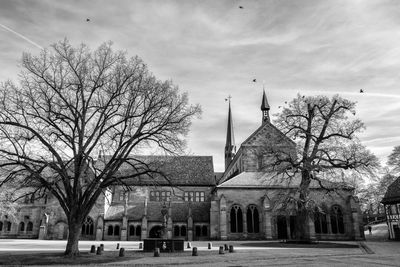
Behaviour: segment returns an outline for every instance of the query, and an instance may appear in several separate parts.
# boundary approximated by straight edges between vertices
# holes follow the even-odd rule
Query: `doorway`
[[[152,227],[149,233],[149,237],[152,238],[161,238],[162,234],[162,227],[158,225],[153,227]]]
[[[278,217],[277,215],[277,223],[278,235],[278,239],[287,239],[287,227],[286,216],[279,215]]]

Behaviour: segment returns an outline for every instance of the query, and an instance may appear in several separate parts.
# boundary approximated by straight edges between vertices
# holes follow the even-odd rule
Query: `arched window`
[[[93,220],[89,217],[86,217],[86,218],[82,226],[82,235],[93,235],[94,233],[94,224]]]
[[[19,226],[19,230],[20,232],[24,232],[25,228],[25,223],[24,222],[20,222]]]
[[[195,230],[195,234],[196,236],[200,236],[201,234],[201,227],[198,225],[196,225]]]
[[[134,236],[135,234],[135,226],[134,225],[130,225],[129,228],[129,234],[130,236]]]
[[[254,205],[250,205],[247,210],[246,218],[247,220],[247,232],[250,233],[259,233],[259,214],[256,206]]]
[[[6,231],[9,231],[7,232],[11,231],[12,223],[10,221],[6,221],[5,223]]]
[[[315,232],[319,234],[322,233],[326,234],[328,232],[327,229],[327,221],[326,214],[320,211],[318,207],[315,208],[314,216],[314,220]]]
[[[0,221],[0,231],[4,230],[3,229],[3,222]]]
[[[344,234],[344,225],[343,214],[340,207],[336,205],[332,207],[330,218],[331,219],[332,233],[334,234],[341,233],[339,234]]]
[[[117,224],[114,228],[114,236],[119,236],[120,232],[120,226],[118,225]]]
[[[180,234],[180,227],[177,225],[175,225],[174,228],[174,236],[179,236]]]
[[[33,224],[30,220],[27,225],[26,231],[28,232],[32,232],[33,230]]]
[[[141,227],[139,224],[136,228],[136,236],[141,236]]]
[[[113,235],[113,227],[114,226],[110,225],[108,227],[107,235]]]
[[[208,227],[205,225],[203,225],[202,228],[202,235],[204,236],[208,236]]]
[[[186,226],[182,225],[184,226],[181,226],[180,231],[180,235],[184,237],[185,237],[187,233],[186,234],[187,230],[186,232]]]
[[[231,210],[230,215],[231,232],[234,233],[242,233],[243,231],[243,217],[241,208],[237,205],[234,205]]]

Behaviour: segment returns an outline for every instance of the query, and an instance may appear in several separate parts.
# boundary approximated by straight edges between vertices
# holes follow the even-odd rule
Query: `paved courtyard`
[[[266,241],[222,241],[212,242],[213,248],[208,250],[208,242],[191,242],[192,247],[198,247],[199,253],[197,257],[191,256],[191,249],[187,248],[187,242],[185,242],[185,252],[172,254],[162,253],[160,257],[153,257],[153,253],[139,252],[139,242],[129,241],[124,242],[118,241],[80,241],[80,248],[82,252],[90,250],[91,245],[97,245],[104,244],[106,253],[118,255],[117,243],[126,249],[126,255],[137,255],[126,260],[102,264],[110,266],[152,265],[163,266],[173,266],[177,265],[188,266],[275,266],[279,265],[292,266],[400,266],[400,242],[387,241],[385,228],[380,225],[374,227],[371,235],[366,233],[366,242],[323,242],[318,246],[308,247],[292,245],[294,247],[280,247],[278,242],[266,244]],[[40,240],[4,240],[0,241],[0,257],[13,257],[18,258],[18,254],[30,254],[48,252],[61,252],[65,249],[66,241]],[[226,243],[235,247],[235,253],[218,254],[218,247]]]

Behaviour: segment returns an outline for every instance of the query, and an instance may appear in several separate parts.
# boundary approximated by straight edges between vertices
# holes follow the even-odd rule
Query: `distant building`
[[[261,126],[246,139],[236,151],[231,106],[229,102],[227,131],[225,150],[225,173],[214,173],[212,157],[206,156],[182,156],[178,157],[158,156],[142,156],[138,158],[149,163],[155,164],[167,175],[168,181],[161,177],[132,179],[127,182],[131,189],[117,185],[111,186],[107,194],[99,198],[82,227],[82,239],[111,240],[139,240],[150,237],[159,237],[164,226],[169,238],[182,238],[186,240],[229,239],[296,239],[296,208],[290,207],[283,209],[283,197],[294,193],[300,182],[300,177],[296,176],[292,179],[272,173],[269,167],[273,154],[282,151],[294,153],[296,144],[289,139],[270,122],[269,112],[270,108],[264,91],[261,107],[262,119]],[[325,182],[326,187],[336,187],[336,193],[328,194],[314,181],[310,188],[310,196],[317,205],[314,215],[314,221],[308,225],[311,236],[321,240],[357,240],[363,238],[362,217],[357,199],[351,187]],[[48,196],[48,198],[32,202],[28,197],[21,205],[16,222],[11,222],[4,213],[0,218],[0,238],[9,238],[65,239],[69,233],[65,217],[55,198]],[[120,172],[128,173],[134,170],[127,164],[121,167]],[[99,162],[107,159],[100,157]]]
[[[389,239],[393,239],[400,240],[400,177],[390,184],[381,202],[384,206],[389,233]]]

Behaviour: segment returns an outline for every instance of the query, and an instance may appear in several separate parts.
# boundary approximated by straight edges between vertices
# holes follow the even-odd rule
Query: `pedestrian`
[[[372,227],[370,226],[368,226],[369,234],[372,234]]]

